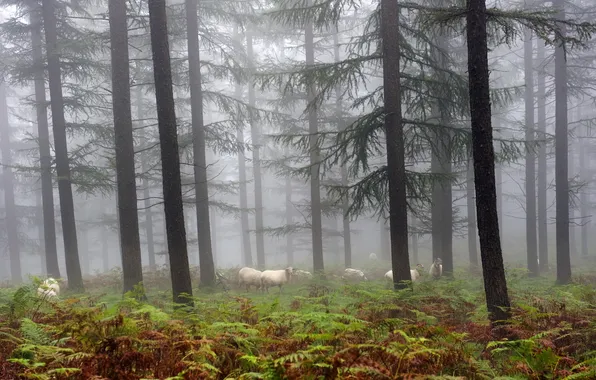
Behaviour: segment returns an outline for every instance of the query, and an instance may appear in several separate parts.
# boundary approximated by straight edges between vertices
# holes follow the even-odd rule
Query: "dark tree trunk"
[[[383,64],[384,110],[385,114],[384,121],[386,141],[389,203],[389,221],[391,244],[391,255],[394,285],[394,289],[400,289],[406,287],[404,281],[411,281],[408,245],[407,207],[404,135],[401,111],[400,66],[399,27],[399,9],[397,1],[387,0],[381,0],[381,14],[380,18]]]
[[[148,178],[148,168],[147,164],[149,157],[147,150],[147,146],[148,140],[146,131],[142,131],[142,147],[143,151],[141,154],[141,168],[143,175],[142,183],[143,189],[143,202],[145,222],[146,242],[147,246],[149,267],[151,271],[156,270],[155,244],[154,240],[153,223],[153,214],[151,208],[151,203],[150,199],[151,195],[150,188],[150,184]],[[136,110],[138,123],[139,127],[143,127],[143,97],[141,83],[137,83],[136,100]]]
[[[576,232],[576,205],[574,201],[570,200],[569,215],[569,245],[570,257],[577,257]],[[568,149],[568,178],[574,179],[576,175],[575,164],[575,151],[576,145],[575,141],[572,140],[570,152]],[[572,123],[575,121],[572,117]]]
[[[476,194],[476,205],[484,284],[489,315],[491,322],[497,324],[510,318],[510,305],[501,249],[496,201],[495,168],[495,160],[492,133],[491,116],[486,18],[486,0],[467,0],[467,34],[469,90],[472,132],[472,143],[474,163],[474,174]]]
[[[197,9],[197,0],[185,0],[186,10],[187,32],[190,85],[193,138],[193,150],[195,185],[195,202],[197,218],[197,234],[199,249],[200,273],[200,285],[210,287],[215,285],[215,270],[212,246],[209,203],[206,152],[205,130],[203,118],[203,102],[200,66]]]
[[[6,231],[10,261],[10,266],[12,283],[16,285],[22,283],[22,274],[20,258],[19,236],[14,191],[14,178],[11,167],[12,163],[12,155],[10,147],[11,128],[9,124],[7,101],[6,86],[4,82],[0,81],[0,133],[2,157],[2,181],[4,189],[4,195],[5,219]]]
[[[526,150],[525,163],[525,184],[526,206],[526,238],[527,260],[527,266],[531,277],[536,277],[539,273],[537,258],[537,236],[536,213],[536,191],[535,154],[533,148]],[[524,55],[525,77],[525,139],[529,144],[533,144],[534,140],[534,92],[533,69],[533,49],[532,34],[531,30],[526,29],[524,36]]]
[[[261,134],[260,129],[251,109],[249,118],[251,128],[252,152],[253,176],[254,180],[255,206],[255,219],[256,241],[257,267],[261,270],[265,269],[264,225],[263,210],[263,199],[262,180],[260,155],[261,141]],[[251,32],[247,32],[246,36],[247,40],[247,57],[249,62],[251,74],[254,69],[253,56],[253,44]],[[248,87],[248,101],[251,108],[256,107],[255,90],[252,75]]]
[[[343,239],[344,247],[344,260],[345,268],[351,267],[352,258],[351,247],[351,237],[350,220],[348,216],[349,204],[349,197],[344,197],[342,204]],[[340,89],[338,85],[335,89],[336,101],[336,116],[338,120],[338,131],[344,130],[346,126],[345,120],[343,118],[343,108]],[[334,58],[335,62],[340,62],[339,45],[339,32],[336,30],[333,36],[334,40]],[[343,187],[347,188],[348,184],[348,178],[347,165],[345,164],[340,167],[341,177],[341,183]],[[389,256],[389,248],[387,254]]]
[[[412,261],[414,265],[416,265],[420,264],[418,249],[418,235],[416,232],[412,233]],[[412,217],[412,225],[414,230],[416,230],[417,224],[417,219],[414,217]]]
[[[45,255],[42,251],[45,258],[45,266],[48,276],[59,279],[60,275],[56,242],[56,234],[53,190],[50,146],[49,141],[49,132],[46,100],[44,66],[43,58],[41,26],[41,8],[30,10],[30,21],[32,28],[31,32],[32,48],[32,58],[36,67],[34,77],[35,96],[37,119],[37,126],[40,154],[41,182],[41,187],[43,211],[43,238]]]
[[[169,253],[170,272],[172,284],[174,303],[195,304],[190,298],[184,297],[183,292],[192,297],[192,285],[189,267],[182,197],[180,169],[180,160],[177,136],[177,128],[173,93],[165,0],[149,0],[150,29],[158,121],[162,167],[164,207],[167,238],[167,249]]]
[[[48,0],[42,2],[44,28],[45,32],[49,85],[51,104],[56,166],[60,204],[66,267],[69,288],[77,292],[84,291],[78,248],[74,204],[71,183],[64,111],[59,53],[57,37],[57,22],[55,12],[55,0]]]
[[[114,124],[116,159],[116,172],[117,178],[120,239],[123,276],[123,293],[131,291],[143,280],[137,201],[133,131],[131,106],[130,81],[126,3],[120,0],[109,0],[109,13],[112,77],[112,101]]]
[[[557,283],[562,284],[570,283],[571,277],[569,222],[569,194],[568,171],[568,142],[567,67],[564,49],[559,45],[555,50],[555,95],[556,99],[555,110],[555,176],[556,198],[556,233]],[[557,0],[553,4],[558,11],[557,18],[561,20],[565,20],[564,0]],[[559,24],[562,36],[566,35],[565,27]]]
[[[466,189],[467,211],[467,225],[468,247],[469,258],[470,266],[472,270],[479,268],[478,257],[478,250],[476,238],[477,236],[477,229],[474,188],[474,173],[473,160],[471,157],[468,161],[468,165],[466,173]]]
[[[538,152],[537,198],[538,232],[538,248],[540,272],[544,272],[548,270],[549,261],[548,252],[548,226],[547,203],[547,169],[546,146],[546,116],[545,71],[545,48],[543,43],[537,43],[537,99],[538,139],[541,140]]]
[[[318,129],[317,110],[312,106],[308,111],[310,161],[311,169],[310,173],[311,201],[311,217],[312,239],[313,265],[313,271],[322,277],[324,270],[324,264],[322,234],[322,224],[320,184],[319,148],[317,143],[318,135]],[[315,64],[314,55],[314,35],[312,23],[307,23],[305,30],[305,45],[306,65],[311,66]],[[308,94],[307,98],[309,104],[315,100],[315,90],[313,86],[309,86],[307,90]]]
[[[47,268],[46,256],[44,252],[44,243],[43,214],[42,195],[41,191],[36,191],[36,221],[38,236],[39,248],[38,252],[40,256],[41,270],[41,275],[48,275]],[[53,277],[52,275],[48,277]]]

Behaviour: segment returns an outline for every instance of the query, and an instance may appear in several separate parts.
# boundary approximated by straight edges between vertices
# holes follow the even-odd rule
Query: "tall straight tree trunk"
[[[495,165],[491,120],[491,115],[487,37],[486,22],[486,0],[467,0],[467,31],[469,91],[472,133],[472,146],[474,162],[474,176],[476,195],[476,206],[485,292],[489,318],[494,325],[510,318],[510,306],[500,241],[498,219],[496,204]]]
[[[243,149],[238,152],[238,163],[239,183],[240,197],[241,219],[240,223],[242,240],[243,261],[245,266],[252,267],[253,263],[249,221],[248,208],[247,180],[246,169],[246,158]],[[244,144],[244,136],[243,125],[238,127],[237,132],[237,140],[238,144]],[[237,83],[236,88],[236,99],[241,99],[242,88]]]
[[[537,103],[538,139],[541,140],[538,151],[537,197],[538,235],[538,244],[539,268],[540,272],[544,272],[548,270],[549,263],[548,250],[548,226],[547,203],[547,170],[546,143],[546,121],[545,66],[545,48],[543,43],[537,43],[537,66]]]
[[[292,194],[293,192],[292,179],[291,175],[287,175],[285,179],[285,191],[286,201],[285,208],[286,224],[290,227],[293,223],[293,213]],[[293,233],[289,232],[286,236],[286,247],[287,259],[288,265],[294,265],[294,252]],[[285,147],[284,151],[285,158],[289,156],[289,148]]]
[[[49,86],[50,94],[55,152],[56,168],[58,179],[58,186],[65,255],[66,269],[69,289],[79,292],[84,291],[78,248],[74,204],[71,183],[64,111],[59,53],[57,37],[57,22],[55,13],[55,0],[42,1],[43,19],[45,33]]]
[[[143,189],[143,202],[145,222],[145,229],[146,233],[149,267],[151,271],[156,271],[156,266],[155,247],[153,227],[153,213],[152,215],[150,196],[151,198],[150,186],[147,173],[149,169],[147,163],[149,159],[147,148],[148,140],[147,136],[148,134],[146,130],[141,132],[142,137],[141,141],[143,150],[141,154],[141,168],[143,175],[142,183]],[[143,111],[143,97],[141,83],[137,83],[136,100],[136,117],[138,121],[139,128],[143,128],[143,121],[144,116]]]
[[[420,263],[419,259],[418,246],[418,234],[419,233],[416,232],[412,233],[412,261],[414,265],[418,265]],[[414,231],[416,231],[417,225],[417,218],[413,216],[412,217],[412,224]]]
[[[576,202],[570,200],[571,204],[569,210],[569,245],[570,257],[577,257],[576,226]],[[568,168],[569,172],[568,177],[574,179],[576,175],[575,160],[576,162],[576,154],[575,154],[577,146],[575,141],[571,141],[571,151],[568,150]],[[572,123],[576,121],[572,116]]]
[[[205,131],[203,116],[203,102],[200,66],[197,9],[197,0],[185,0],[186,10],[187,32],[190,87],[193,140],[193,155],[195,186],[195,205],[197,217],[197,234],[199,250],[200,272],[200,285],[210,287],[215,285],[215,268],[212,247],[207,170]]]
[[[453,273],[453,246],[452,242],[453,224],[452,195],[451,181],[445,180],[440,180],[433,183],[431,214],[433,259],[437,258],[441,258],[443,263],[443,273],[450,275]],[[435,146],[432,153],[431,164],[431,172],[434,174],[447,175],[451,174],[450,136],[448,131],[439,126],[435,132]],[[448,50],[448,45],[446,40],[439,30],[435,36],[435,40],[438,48],[433,49],[433,55],[440,68],[445,69],[448,67],[442,52]],[[437,101],[433,106],[432,122],[442,125],[447,122],[441,103]],[[439,69],[437,75],[442,75]]]
[[[581,232],[581,254],[584,258],[588,256],[588,237],[590,222],[588,212],[589,212],[588,195],[588,189],[584,188],[580,192]],[[583,183],[589,181],[586,168],[586,151],[585,146],[586,144],[584,140],[585,136],[583,132],[579,144],[579,163],[580,179]],[[581,121],[581,114],[579,118]]]
[[[479,268],[478,257],[478,250],[476,238],[477,234],[477,228],[474,189],[474,171],[473,158],[470,157],[467,164],[466,179],[466,189],[467,211],[467,224],[468,246],[469,260],[471,269]]]
[[[495,163],[495,176],[497,196],[497,210],[499,222],[499,227],[501,244],[503,245],[504,237],[503,221],[504,217],[503,210],[503,181],[502,177],[503,165],[500,163]],[[495,117],[494,122],[495,130],[500,130],[501,125],[501,121],[499,117]],[[499,152],[500,150],[500,145],[497,145]],[[473,177],[471,183],[473,187]],[[473,197],[473,191],[472,194]]]
[[[189,266],[183,208],[180,169],[180,160],[177,136],[177,130],[174,99],[173,95],[166,8],[165,0],[148,0],[150,23],[150,29],[158,121],[162,167],[164,207],[167,238],[167,249],[169,253],[170,272],[172,284],[174,302],[194,305],[192,299],[183,296],[183,292],[192,297],[192,286]]]
[[[349,197],[345,196],[342,202],[343,241],[344,245],[344,262],[345,268],[351,267],[352,258],[351,247],[351,237],[350,220],[348,216],[349,204]],[[336,116],[338,120],[338,131],[342,131],[347,127],[343,115],[343,107],[340,87],[336,86],[335,90],[336,100]],[[333,36],[334,40],[334,58],[335,62],[340,62],[339,43],[339,31],[336,29]],[[344,188],[347,188],[348,184],[348,179],[347,164],[343,164],[340,169],[341,179],[341,183]]]
[[[312,243],[313,259],[313,271],[322,277],[324,269],[324,264],[322,234],[322,218],[321,209],[320,178],[319,149],[317,144],[318,134],[317,110],[312,106],[308,111],[309,139],[310,160],[311,170],[310,174],[311,212]],[[305,30],[305,44],[306,66],[312,66],[315,64],[314,55],[314,35],[312,23],[307,23]],[[313,86],[309,86],[307,99],[309,104],[315,100],[315,90]]]
[[[265,267],[264,227],[263,208],[263,199],[262,180],[260,155],[261,141],[261,132],[251,108],[250,115],[251,137],[253,147],[252,151],[253,171],[255,199],[255,218],[256,240],[257,262],[257,267],[262,271]],[[248,85],[248,100],[250,108],[256,107],[255,90],[252,76],[254,71],[252,34],[250,31],[246,33],[247,43],[247,57],[249,62],[251,74],[250,81]]]
[[[81,232],[81,255],[83,258],[83,273],[89,276],[92,272],[91,257],[89,250],[88,237],[89,235],[87,226]]]
[[[7,101],[6,86],[4,82],[0,80],[0,137],[2,160],[2,180],[4,191],[5,221],[9,255],[10,259],[10,266],[12,283],[16,285],[22,283],[22,274],[20,258],[20,251],[18,233],[18,223],[15,203],[14,188],[14,178],[11,167],[12,163],[12,155],[10,147],[11,129],[9,123]]]
[[[123,293],[131,291],[143,280],[141,250],[139,230],[133,132],[130,86],[130,65],[129,60],[126,3],[120,0],[109,0],[109,13],[112,77],[112,101],[114,124],[116,158],[117,192],[118,199],[120,238],[123,278]]]
[[[43,214],[42,195],[41,191],[36,191],[36,222],[38,235],[39,247],[39,252],[41,264],[41,275],[48,275],[47,268],[46,256],[44,251],[44,247],[43,240],[44,242]]]
[[[40,155],[41,181],[41,187],[43,211],[43,229],[45,266],[48,277],[59,278],[60,274],[56,242],[56,234],[53,189],[51,164],[52,160],[50,151],[49,134],[46,100],[44,66],[43,58],[41,26],[42,22],[41,15],[41,6],[39,9],[30,9],[30,15],[32,50],[32,56],[35,66],[34,83],[37,119],[37,127]]]
[[[389,199],[389,221],[391,244],[391,254],[394,289],[398,289],[406,287],[405,281],[411,281],[408,247],[408,236],[405,159],[404,134],[401,111],[400,66],[399,25],[399,9],[397,1],[387,0],[381,0],[381,11],[380,20],[383,62],[384,112],[385,110],[384,124],[386,136],[386,143]]]
[[[568,138],[567,67],[564,49],[561,45],[555,48],[555,95],[556,99],[555,110],[555,176],[556,198],[556,232],[557,284],[568,284],[571,280],[569,217],[569,194],[568,171]],[[557,0],[552,4],[558,10],[557,19],[562,20],[566,18],[563,0]],[[566,35],[565,27],[560,25],[562,36]]]
[[[536,204],[536,188],[535,155],[533,147],[526,150],[525,161],[525,184],[526,206],[526,235],[527,267],[531,277],[538,276],[539,272],[537,258],[537,239]],[[529,144],[533,144],[534,140],[534,91],[533,68],[533,52],[532,31],[526,27],[524,35],[524,55],[525,77],[525,139]]]

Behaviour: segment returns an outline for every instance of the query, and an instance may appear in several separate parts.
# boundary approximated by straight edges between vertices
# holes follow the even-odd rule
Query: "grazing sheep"
[[[293,271],[293,267],[287,267],[289,268],[278,270],[266,270],[262,272],[261,281],[261,287],[268,292],[268,288],[274,286],[279,286],[280,292],[281,294],[282,286],[290,281],[292,277]]]
[[[262,272],[256,269],[248,267],[244,267],[239,270],[238,277],[238,282],[239,286],[246,286],[247,292],[250,290],[250,286],[254,285],[257,290],[261,289],[261,280]]]
[[[343,280],[358,281],[365,280],[363,281],[368,281],[363,272],[363,271],[351,268],[346,268],[342,277]]]
[[[416,269],[411,269],[410,272],[411,276],[411,280],[412,282],[417,281],[420,277],[420,273],[419,271],[422,266],[419,264]],[[384,277],[391,282],[393,282],[393,274],[392,270],[391,270],[386,273]]]
[[[297,269],[299,270],[293,270],[292,277],[296,279],[296,281],[300,282],[301,281],[311,280],[313,277],[312,273],[302,270]]]
[[[429,273],[434,278],[438,278],[442,276],[442,259],[440,258],[436,258],[430,268]]]
[[[60,287],[58,281],[55,279],[50,277],[43,281],[37,289],[37,293],[38,297],[43,298],[55,298],[59,295],[60,291]]]
[[[370,253],[369,256],[369,260],[372,260],[373,261],[378,259],[377,255],[374,253]]]

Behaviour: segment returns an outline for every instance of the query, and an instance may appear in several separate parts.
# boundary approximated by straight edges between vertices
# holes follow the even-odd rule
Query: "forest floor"
[[[513,318],[506,334],[496,337],[488,325],[481,278],[455,274],[455,279],[430,280],[427,275],[410,291],[394,292],[381,280],[352,285],[336,284],[304,284],[285,287],[281,295],[276,288],[265,294],[236,289],[211,293],[195,290],[195,305],[192,310],[172,309],[170,292],[167,288],[167,272],[163,270],[144,275],[149,301],[143,304],[132,297],[121,298],[118,272],[90,278],[85,283],[88,294],[77,296],[63,292],[57,302],[39,301],[34,286],[0,289],[0,379],[193,379],[585,379],[596,379],[596,273],[575,276],[573,285],[555,286],[552,278],[529,279],[520,271],[508,271],[508,278],[513,307]]]

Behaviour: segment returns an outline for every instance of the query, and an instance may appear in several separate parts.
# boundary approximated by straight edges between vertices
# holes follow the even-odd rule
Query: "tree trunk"
[[[567,284],[571,282],[571,276],[569,222],[569,194],[568,171],[568,140],[567,67],[564,49],[561,45],[555,48],[555,95],[556,99],[555,106],[555,176],[556,198],[556,232],[557,284]],[[564,0],[556,0],[553,4],[558,11],[557,19],[565,20]],[[561,33],[564,37],[566,33],[564,25],[559,25]]]
[[[200,285],[210,287],[215,285],[215,268],[212,247],[207,170],[205,131],[203,119],[203,103],[201,82],[197,10],[197,0],[185,0],[186,10],[187,32],[189,69],[193,138],[193,151],[195,186],[195,202],[197,218],[197,234],[199,250],[200,274]]]
[[[581,217],[581,254],[584,258],[588,256],[588,236],[590,223],[589,214],[588,193],[587,183],[585,188],[581,189],[580,197]],[[579,161],[580,179],[583,183],[590,181],[586,172],[586,155],[585,146],[586,144],[584,140],[586,135],[583,132],[579,144]],[[581,114],[579,119],[581,120]]]
[[[495,176],[497,196],[497,210],[499,222],[500,240],[503,246],[504,236],[503,221],[504,217],[503,210],[503,187],[502,170],[503,164],[495,162]],[[494,130],[501,131],[501,121],[500,117],[494,117]],[[501,147],[497,143],[496,149],[500,152]],[[471,183],[473,187],[473,177]],[[472,194],[473,197],[473,191]]]
[[[477,234],[477,228],[474,189],[474,169],[472,156],[468,161],[466,176],[466,189],[467,211],[467,225],[468,247],[469,258],[470,266],[472,270],[479,268],[478,257],[478,251],[476,238]]]
[[[453,246],[452,242],[453,222],[452,197],[452,190],[450,181],[444,180],[434,181],[433,187],[431,212],[433,260],[436,258],[441,258],[443,263],[443,273],[447,275],[453,275]],[[431,173],[436,174],[443,175],[451,173],[451,167],[450,138],[449,132],[440,127],[435,131],[435,146],[432,153],[431,162]],[[433,106],[433,113],[431,122],[439,124],[444,124],[446,120],[441,104],[437,101]],[[447,65],[441,52],[437,49],[433,49],[433,55],[438,64],[441,69],[447,69]],[[447,42],[444,36],[439,31],[435,38],[438,47],[445,51],[448,50]]]
[[[544,272],[548,270],[549,263],[548,250],[548,225],[547,202],[547,179],[546,136],[546,116],[545,71],[545,48],[543,43],[538,43],[537,50],[537,111],[539,140],[542,140],[539,147],[538,154],[537,196],[538,232],[538,240],[539,268],[540,272]]]
[[[47,269],[47,265],[46,256],[44,252],[44,241],[43,214],[42,195],[41,191],[36,191],[36,223],[38,235],[39,248],[38,252],[40,256],[41,272],[42,275],[47,276],[48,274]],[[52,275],[48,277],[53,277]]]
[[[348,216],[349,204],[349,197],[345,196],[342,202],[343,241],[344,243],[344,262],[345,268],[351,267],[352,258],[351,247],[351,237],[350,220]],[[336,100],[336,116],[338,120],[338,131],[342,131],[346,128],[346,124],[343,118],[343,108],[341,96],[341,92],[339,86],[336,86],[335,90]],[[337,28],[333,36],[334,40],[334,56],[335,62],[340,62],[339,45],[339,32]],[[347,188],[348,184],[348,179],[347,164],[343,164],[340,169],[341,175],[341,183],[344,188]],[[389,254],[390,248],[388,248],[387,257]]]
[[[45,268],[48,276],[55,278],[60,278],[60,274],[56,242],[56,233],[52,175],[50,146],[49,141],[49,132],[47,112],[43,55],[42,45],[41,22],[41,9],[30,9],[30,23],[32,27],[31,33],[32,49],[32,58],[36,67],[34,77],[35,96],[37,119],[37,126],[40,154],[41,182],[41,188],[43,213],[43,235],[45,264]]]
[[[141,168],[143,175],[142,183],[143,189],[143,200],[145,223],[145,229],[146,233],[149,267],[151,271],[156,271],[155,245],[154,241],[153,222],[153,213],[152,215],[150,196],[151,198],[150,186],[147,173],[149,169],[147,163],[149,159],[147,143],[148,143],[147,134],[146,130],[141,132],[142,138],[141,142],[143,151],[141,154]],[[143,110],[143,97],[141,83],[137,83],[136,100],[136,108],[138,124],[141,129],[144,123],[142,121],[144,117]]]
[[[292,183],[292,179],[291,175],[287,175],[285,179],[285,193],[286,199],[285,208],[286,224],[290,227],[293,223],[293,213],[294,213],[292,201],[292,196],[293,190]],[[289,232],[286,236],[286,248],[288,265],[294,265],[294,252],[293,233]],[[290,153],[288,147],[284,147],[284,156],[288,158]]]
[[[91,267],[91,256],[89,252],[88,235],[88,228],[84,227],[81,231],[81,248],[80,250],[82,259],[83,267],[83,274],[89,276],[92,272]]]
[[[50,92],[56,166],[57,175],[65,255],[66,269],[69,289],[83,293],[84,289],[79,258],[73,196],[71,183],[64,111],[59,53],[57,37],[57,22],[55,12],[55,0],[48,0],[42,2],[44,28],[45,32],[49,85]]]
[[[418,249],[418,233],[414,232],[413,234],[412,232],[412,261],[414,265],[418,265],[420,263]],[[413,215],[412,220],[412,225],[415,231],[417,224],[417,219]]]
[[[394,285],[394,289],[399,289],[408,286],[402,281],[411,281],[408,245],[407,209],[404,135],[401,111],[400,66],[399,27],[399,9],[397,1],[387,0],[381,0],[381,11],[380,20],[383,62],[384,110],[385,114],[384,121],[386,140],[389,204],[389,221],[391,244],[391,255]]]
[[[575,201],[570,200],[569,215],[569,245],[570,257],[577,257],[576,232],[576,206]],[[572,140],[571,144],[571,151],[568,150],[568,178],[574,179],[576,175],[575,164],[575,160],[576,142]],[[571,122],[576,121],[572,118]]]
[[[133,132],[131,105],[129,60],[126,3],[120,0],[109,0],[109,13],[112,77],[112,101],[114,124],[116,159],[117,190],[118,200],[120,237],[123,278],[123,293],[131,291],[143,281],[141,250],[139,230]]]
[[[251,109],[250,114],[251,138],[253,147],[252,152],[254,186],[255,198],[255,219],[256,239],[257,261],[257,267],[262,271],[265,267],[264,227],[263,208],[263,199],[262,180],[260,155],[261,141],[261,131]],[[253,44],[251,31],[246,33],[247,41],[247,56],[250,67],[251,74],[250,81],[248,85],[248,101],[251,108],[256,106],[255,92],[252,74],[254,69],[253,56]]]
[[[9,123],[7,101],[6,86],[4,82],[0,81],[0,133],[2,157],[2,181],[4,189],[5,224],[10,262],[11,278],[14,285],[22,284],[22,274],[20,256],[18,221],[16,211],[14,189],[14,178],[11,167],[12,163],[12,155],[10,147],[11,129]]]
[[[183,296],[183,292],[192,297],[192,285],[189,267],[182,197],[180,169],[180,160],[177,136],[177,131],[175,109],[173,93],[165,0],[148,0],[149,9],[152,55],[154,75],[162,167],[164,207],[167,238],[167,249],[169,253],[170,272],[172,284],[174,302],[194,305],[192,299]]]
[[[535,278],[539,273],[537,258],[537,236],[536,213],[536,191],[535,154],[532,148],[526,150],[525,161],[525,184],[526,206],[526,238],[527,260],[527,266],[530,276]],[[532,31],[526,28],[524,35],[524,55],[525,77],[525,139],[529,144],[533,144],[534,140],[534,92],[533,69],[533,52]]]
[[[318,276],[323,276],[324,268],[323,243],[322,240],[322,220],[321,207],[320,180],[319,149],[317,144],[318,134],[318,128],[317,111],[314,107],[310,107],[308,111],[309,139],[310,163],[311,167],[310,176],[311,210],[311,221],[313,264],[313,270]],[[314,55],[314,38],[313,25],[309,21],[305,28],[305,44],[306,66],[312,66],[315,64]],[[315,89],[312,85],[307,88],[307,97],[309,105],[315,98]]]
[[[496,201],[495,168],[495,162],[491,121],[491,111],[489,85],[489,76],[486,19],[486,0],[467,0],[467,35],[468,57],[469,92],[471,115],[473,157],[474,161],[474,176],[476,195],[476,206],[484,283],[489,318],[493,324],[498,324],[510,318],[510,305],[501,249]]]

